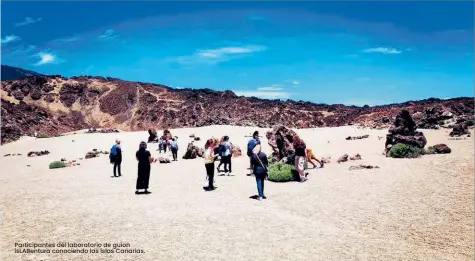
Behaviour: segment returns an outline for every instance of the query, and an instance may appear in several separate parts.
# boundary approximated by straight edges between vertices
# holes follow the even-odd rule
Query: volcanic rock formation
[[[183,159],[194,159],[198,157],[203,157],[204,151],[204,150],[196,146],[192,140],[190,143],[188,143],[187,149],[183,157]]]
[[[11,81],[2,81],[1,99],[2,131],[2,144],[18,139],[22,135],[31,135],[36,132],[52,136],[81,129],[94,128],[107,128],[128,131],[138,131],[152,129],[167,129],[185,127],[197,127],[224,124],[243,126],[252,126],[270,128],[277,123],[289,128],[314,127],[331,127],[351,124],[377,128],[388,127],[400,110],[405,109],[412,113],[422,112],[421,122],[415,121],[420,126],[431,127],[437,118],[437,124],[441,123],[440,119],[448,117],[452,114],[454,118],[473,117],[474,105],[473,98],[459,98],[447,100],[434,99],[371,107],[317,104],[300,101],[268,100],[238,96],[229,90],[223,92],[206,89],[174,89],[163,85],[138,82],[130,82],[112,78],[82,76],[69,78],[58,76],[43,76],[39,75]],[[427,108],[443,108],[440,114],[437,109],[432,113]]]
[[[394,145],[400,143],[409,145],[417,147],[422,149],[426,145],[427,141],[423,133],[416,131],[417,127],[408,110],[403,110],[397,116],[393,126],[389,129],[389,133],[386,138],[385,149],[386,154],[388,154],[387,151]]]
[[[292,130],[292,129],[282,125],[277,125],[270,131],[266,132],[266,138],[268,139],[268,143],[273,150],[273,154],[276,158],[278,162],[279,161],[295,153],[295,150],[293,146],[293,140],[295,136],[297,136],[296,132]]]

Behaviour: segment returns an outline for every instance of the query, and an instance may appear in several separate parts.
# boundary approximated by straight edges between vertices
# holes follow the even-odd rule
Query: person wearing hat
[[[135,194],[148,194],[152,193],[148,190],[150,176],[151,164],[153,160],[150,153],[146,148],[147,148],[147,143],[143,142],[141,142],[139,146],[139,150],[136,153],[136,158],[138,162],[138,174],[136,186],[136,190]]]

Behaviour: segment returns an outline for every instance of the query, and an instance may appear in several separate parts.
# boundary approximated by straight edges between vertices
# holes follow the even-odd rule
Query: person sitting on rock
[[[315,167],[316,169],[316,166],[314,162],[311,160],[313,160],[317,161],[320,165],[320,168],[323,168],[324,164],[323,161],[318,160],[314,155],[311,149],[306,149],[307,155],[306,159],[308,163],[312,164],[314,169]]]

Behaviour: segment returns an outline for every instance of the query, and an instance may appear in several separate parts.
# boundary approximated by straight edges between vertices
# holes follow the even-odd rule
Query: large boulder
[[[204,151],[203,149],[196,146],[193,141],[189,143],[188,144],[187,149],[184,156],[183,155],[183,159],[194,159],[198,157],[203,157]]]
[[[429,150],[435,154],[446,154],[451,153],[451,149],[445,144],[437,144],[435,145],[430,147]]]
[[[149,134],[148,143],[154,142],[158,141],[157,132],[156,130],[150,129],[148,131]]]
[[[394,145],[399,143],[413,146],[422,149],[428,143],[423,133],[416,131],[417,127],[408,110],[402,110],[397,116],[393,126],[389,129],[389,133],[386,137],[385,150],[386,155],[388,155],[388,150]]]
[[[287,127],[282,125],[278,125],[271,130],[266,133],[266,136],[268,140],[268,144],[269,144],[273,151],[273,155],[276,156],[278,161],[291,155],[295,153],[295,150],[293,146],[293,137],[297,136],[296,132],[291,129]]]

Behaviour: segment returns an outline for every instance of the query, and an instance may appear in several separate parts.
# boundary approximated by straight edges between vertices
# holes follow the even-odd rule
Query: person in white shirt
[[[204,157],[206,171],[207,173],[208,182],[208,186],[203,188],[207,191],[211,191],[215,189],[214,184],[214,171],[215,165],[214,163],[218,156],[214,154],[214,143],[212,139],[208,139],[205,145],[205,149],[203,157]]]

